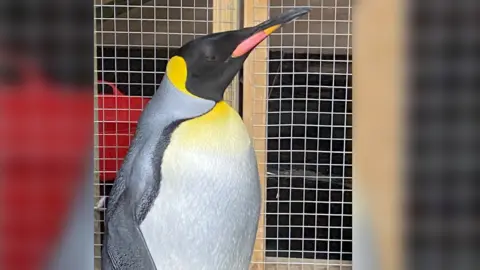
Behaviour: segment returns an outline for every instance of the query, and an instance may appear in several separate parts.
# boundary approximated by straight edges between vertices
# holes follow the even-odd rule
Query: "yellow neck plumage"
[[[199,98],[187,90],[186,86],[187,74],[187,66],[185,60],[180,56],[175,56],[170,59],[167,65],[166,74],[173,85],[180,91],[184,93],[194,97]],[[208,123],[216,125],[223,124],[230,119],[232,112],[237,113],[224,101],[220,101],[213,107],[211,111],[201,116],[195,121],[191,124],[196,123],[200,126],[207,127]]]
[[[187,70],[187,65],[184,59],[180,56],[175,56],[170,59],[170,60],[167,65],[166,70],[166,75],[175,87],[182,92],[191,96],[196,97],[197,97],[187,90],[186,85],[188,71]]]
[[[241,118],[236,111],[232,108],[224,101],[220,101],[215,105],[213,109],[205,114],[182,123],[173,134],[171,139],[173,144],[174,143],[185,149],[198,149],[205,153],[209,153],[212,151],[229,155],[237,153],[243,153],[250,145],[250,138]]]

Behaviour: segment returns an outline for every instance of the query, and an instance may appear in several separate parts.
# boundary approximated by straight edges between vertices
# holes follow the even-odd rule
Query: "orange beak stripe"
[[[262,31],[258,32],[241,42],[237,47],[232,54],[233,59],[234,58],[239,57],[245,54],[251,50],[259,44],[282,25],[278,24],[270,27]]]

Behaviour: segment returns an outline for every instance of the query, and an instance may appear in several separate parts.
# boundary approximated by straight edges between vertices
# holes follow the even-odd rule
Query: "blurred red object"
[[[0,237],[2,241],[0,248],[0,263],[3,269],[30,270],[41,269],[50,257],[64,227],[76,191],[87,178],[87,163],[91,157],[92,150],[93,118],[93,101],[91,87],[66,85],[48,78],[38,66],[13,56],[10,63],[20,77],[11,83],[0,80]],[[4,57],[1,61],[7,61]]]
[[[114,181],[117,172],[120,168],[124,158],[127,153],[130,143],[135,133],[137,127],[137,123],[144,108],[150,99],[138,96],[127,96],[121,93],[113,83],[99,80],[98,83],[103,85],[103,93],[98,95],[98,122],[99,168],[101,181]],[[112,89],[112,94],[105,94],[105,85]]]

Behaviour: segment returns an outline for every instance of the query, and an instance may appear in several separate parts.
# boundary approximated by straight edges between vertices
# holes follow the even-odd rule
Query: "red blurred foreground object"
[[[64,227],[74,194],[85,179],[86,165],[92,149],[93,119],[93,102],[91,89],[67,89],[71,86],[61,85],[42,76],[40,69],[28,64],[19,65],[19,59],[14,59],[15,63],[20,70],[21,80],[12,84],[5,84],[0,81],[0,236],[2,240],[0,247],[0,264],[2,269],[29,270],[40,270],[52,254],[55,245]]]
[[[98,95],[98,119],[99,123],[98,128],[99,138],[99,162],[100,180],[105,181],[114,181],[117,172],[120,168],[124,158],[127,153],[130,143],[135,133],[137,126],[137,122],[141,114],[143,109],[150,99],[136,96],[127,96],[122,94],[115,85],[109,82],[99,81],[98,83],[110,86],[114,94],[104,94]]]

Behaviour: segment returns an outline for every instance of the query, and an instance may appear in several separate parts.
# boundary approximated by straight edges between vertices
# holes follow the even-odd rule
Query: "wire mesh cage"
[[[312,12],[280,29],[250,55],[244,66],[242,80],[235,79],[224,97],[234,108],[239,109],[254,141],[264,190],[264,202],[252,264],[252,269],[351,269],[351,233],[352,229],[351,184],[352,119],[351,58],[351,0],[243,0],[146,0],[95,0],[97,84],[97,170],[98,180],[97,198],[107,196],[135,128],[139,113],[160,84],[169,57],[184,43],[196,37],[214,32],[236,29],[241,25],[251,26],[296,6],[311,6]],[[99,269],[103,213],[99,211],[96,215],[96,268]],[[128,102],[122,101],[123,97],[130,97]]]
[[[296,6],[309,6],[313,8],[309,14],[280,29],[267,40],[268,46],[258,48],[251,55],[245,71],[244,86],[245,96],[243,101],[245,121],[253,127],[252,132],[264,176],[265,200],[263,215],[263,229],[258,237],[261,243],[258,257],[253,260],[262,269],[351,269],[352,251],[352,197],[351,193],[352,125],[351,52],[351,2],[339,0],[298,1],[288,0],[270,0],[267,6],[266,1],[254,1],[250,11],[245,10],[252,25]]]
[[[134,133],[139,116],[145,105],[155,92],[163,77],[168,59],[183,44],[196,37],[210,33],[238,28],[238,6],[218,1],[206,0],[153,0],[149,1],[141,0],[96,0],[95,6],[96,70],[97,75],[96,108],[97,114],[96,173],[99,179],[96,197],[103,202],[102,197],[108,196],[117,171],[120,167]],[[100,269],[101,237],[103,229],[103,211],[96,213],[96,268]],[[238,105],[236,95],[239,81],[235,79],[226,91],[225,98],[235,109]],[[100,207],[106,204],[101,202]]]

